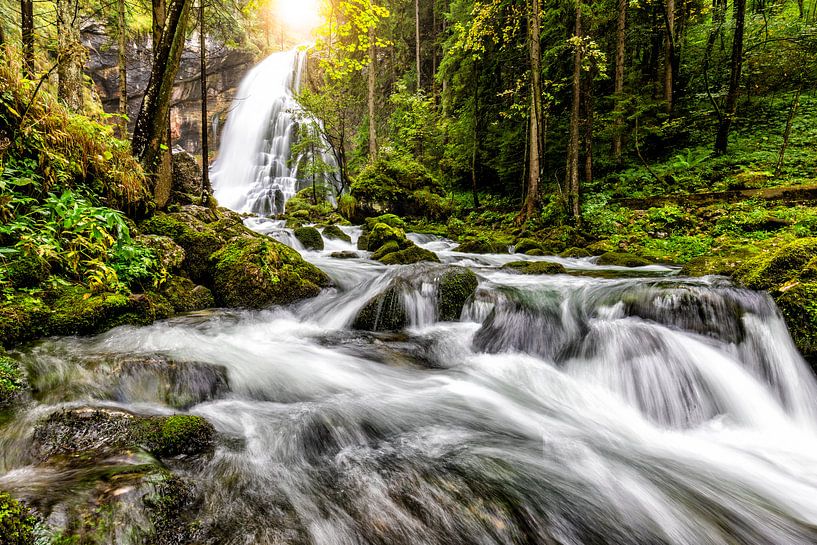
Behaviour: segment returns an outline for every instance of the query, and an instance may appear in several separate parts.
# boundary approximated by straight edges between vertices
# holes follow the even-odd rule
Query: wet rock
[[[72,287],[64,289],[53,304],[47,325],[48,332],[52,334],[69,335],[84,335],[100,332],[123,324],[147,325],[159,319],[168,318],[174,311],[169,302],[159,294],[151,293],[126,295],[119,293],[107,293],[91,294],[81,287]]]
[[[398,249],[407,248],[409,242],[406,238],[405,233],[399,228],[392,227],[385,223],[376,223],[369,233],[367,239],[367,250],[375,252],[387,243],[391,242],[395,244]]]
[[[346,242],[351,243],[351,237],[347,234],[339,227],[335,225],[327,225],[323,230],[322,234],[324,238],[331,240],[341,240]]]
[[[4,354],[0,351],[0,411],[10,408],[23,398],[27,389],[27,384],[23,373],[18,362]]]
[[[440,278],[437,291],[437,302],[438,318],[442,321],[454,321],[459,320],[465,303],[473,297],[479,282],[475,273],[469,269],[458,267],[451,267],[444,272]]]
[[[368,235],[364,234],[361,234],[358,239],[357,242],[357,248],[364,251],[368,250]]]
[[[504,270],[521,274],[536,275],[543,275],[566,274],[566,269],[561,264],[544,261],[517,261],[504,264],[501,268]]]
[[[228,244],[212,256],[214,271],[213,292],[218,304],[231,307],[262,308],[272,305],[285,305],[307,298],[316,296],[322,288],[330,284],[329,278],[315,266],[303,260],[298,252],[274,240],[257,238],[250,240],[238,240]]]
[[[508,254],[508,246],[492,240],[482,237],[477,237],[464,240],[455,248],[455,251],[464,253],[487,254],[497,253]]]
[[[331,252],[330,257],[338,259],[349,259],[358,258],[361,256],[357,252],[346,250],[347,251]]]
[[[597,265],[607,265],[627,267],[637,267],[651,265],[652,263],[648,260],[642,257],[633,254],[621,252],[607,252],[598,257]]]
[[[134,240],[139,244],[153,250],[156,254],[162,266],[171,272],[178,271],[185,259],[186,255],[184,249],[173,241],[171,237],[156,235],[140,235]]]
[[[176,149],[172,155],[172,175],[173,181],[170,200],[174,203],[184,204],[199,203],[201,197],[202,189],[201,168],[194,156],[183,150]]]
[[[587,249],[575,247],[571,247],[558,254],[562,257],[569,258],[580,258],[589,257],[592,255]]]
[[[320,232],[315,227],[301,227],[294,230],[294,235],[305,248],[311,250],[324,250],[324,243]]]
[[[387,265],[408,264],[423,262],[439,262],[439,258],[435,253],[417,246],[412,243],[409,247],[405,249],[396,251],[388,252],[378,258],[380,262]]]
[[[408,325],[408,317],[402,295],[403,291],[412,288],[405,280],[397,278],[382,292],[368,301],[358,313],[352,324],[353,329],[372,331],[389,331],[400,330]]]
[[[529,238],[525,238],[517,241],[514,246],[514,252],[517,253],[535,255],[530,252],[536,251],[543,253],[539,255],[543,255],[545,250],[542,244],[535,240]]]
[[[817,255],[817,237],[798,239],[779,247],[775,247],[743,263],[734,273],[734,278],[750,289],[777,289],[794,279]]]
[[[175,312],[189,312],[216,307],[215,299],[211,291],[207,288],[203,286],[194,284],[191,280],[178,276],[173,276],[166,281],[162,288],[161,294],[165,297],[172,306]]]

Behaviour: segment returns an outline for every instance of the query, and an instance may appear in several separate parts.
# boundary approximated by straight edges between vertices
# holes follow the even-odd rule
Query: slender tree
[[[528,182],[523,214],[525,220],[533,218],[538,211],[542,153],[541,148],[541,137],[540,133],[542,116],[541,62],[540,37],[540,15],[539,0],[531,0],[529,7],[528,28],[528,47],[531,76],[530,84],[531,100],[529,115],[530,135],[530,151],[528,155]]]
[[[663,82],[665,103],[667,112],[672,112],[674,105],[674,89],[676,76],[675,73],[677,65],[676,58],[676,32],[675,17],[676,9],[675,0],[666,0],[664,16],[665,27],[664,62],[664,75]]]
[[[415,0],[415,48],[416,78],[417,89],[418,93],[422,89],[421,66],[421,44],[420,21],[420,5],[419,0]]]
[[[119,120],[119,137],[125,140],[128,136],[128,102],[127,79],[127,32],[126,17],[125,0],[117,0],[117,24],[118,46],[118,64],[119,84],[118,88],[119,96],[118,112],[120,117]]]
[[[72,111],[80,111],[83,106],[83,68],[85,61],[85,50],[81,43],[77,24],[79,5],[76,0],[56,0],[58,56],[58,96]]]
[[[369,57],[367,87],[368,126],[368,141],[369,156],[370,160],[375,161],[377,154],[377,143],[375,97],[376,85],[376,74],[375,70],[376,64],[376,51],[375,32],[373,26],[369,31],[369,44],[368,53]]]
[[[581,111],[581,75],[583,55],[582,6],[581,0],[576,0],[575,28],[573,41],[574,49],[572,84],[572,98],[566,164],[566,178],[565,185],[568,197],[568,210],[575,223],[581,222],[580,200],[579,162]]]
[[[21,29],[23,52],[23,76],[28,79],[33,79],[35,70],[34,57],[34,27],[33,0],[21,0]]]
[[[618,9],[616,33],[615,71],[614,82],[615,108],[615,123],[613,141],[613,151],[616,162],[620,164],[622,153],[623,109],[623,97],[625,70],[625,46],[626,16],[628,0],[618,0]]]
[[[204,203],[211,192],[209,176],[209,153],[208,130],[209,125],[207,97],[206,39],[204,10],[205,4],[205,0],[198,0],[199,4],[199,15],[200,75],[201,101],[201,136],[202,158],[202,198]]]
[[[734,29],[730,65],[730,77],[723,115],[718,126],[714,150],[716,154],[724,154],[727,150],[729,133],[736,113],[743,59],[743,43],[745,23],[746,0],[734,0],[734,9],[735,25]]]

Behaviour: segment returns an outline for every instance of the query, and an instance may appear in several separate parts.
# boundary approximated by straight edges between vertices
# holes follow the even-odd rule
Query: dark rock
[[[358,237],[357,244],[357,248],[364,251],[368,250],[368,235],[362,234]]]
[[[565,274],[566,270],[561,264],[544,261],[517,261],[504,264],[501,269],[522,274],[535,275],[542,275]]]
[[[621,252],[607,252],[598,257],[597,265],[607,265],[629,267],[635,267],[646,266],[652,264],[650,261],[644,258],[633,254]]]
[[[526,238],[520,240],[515,243],[515,253],[534,255],[529,252],[537,250],[544,253],[544,249],[541,243],[532,239]]]
[[[475,273],[469,269],[458,267],[451,267],[444,272],[439,281],[437,295],[437,307],[439,319],[443,321],[455,321],[459,319],[465,304],[474,294],[478,285],[478,280]]]
[[[172,203],[187,204],[199,202],[202,194],[202,187],[201,168],[195,158],[187,152],[183,150],[174,150],[172,157],[172,189],[170,198]]]
[[[322,233],[323,237],[327,239],[331,239],[342,240],[346,242],[351,243],[351,237],[336,225],[329,225],[324,228]]]
[[[315,227],[301,227],[294,230],[294,235],[305,248],[311,250],[324,250],[324,243],[320,232]]]
[[[358,258],[361,256],[357,252],[346,250],[348,251],[344,251],[334,252],[330,254],[330,257],[338,259],[349,259]]]
[[[408,325],[408,318],[402,295],[403,291],[411,288],[403,279],[397,278],[382,292],[368,301],[358,313],[352,325],[353,329],[372,331],[389,331],[400,330]]]
[[[175,312],[189,312],[216,307],[215,299],[211,291],[207,288],[203,286],[194,284],[193,282],[186,278],[178,276],[172,276],[163,284],[161,293],[172,306]]]
[[[482,237],[477,238],[472,238],[462,241],[454,250],[458,252],[480,254],[486,254],[497,253],[508,254],[508,246],[495,241]]]

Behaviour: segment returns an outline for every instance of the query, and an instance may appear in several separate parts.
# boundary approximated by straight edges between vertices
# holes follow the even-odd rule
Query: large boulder
[[[644,258],[633,254],[621,252],[607,252],[598,257],[597,264],[602,265],[629,267],[635,267],[646,266],[652,264],[650,261]]]
[[[216,306],[215,299],[210,289],[204,286],[195,284],[189,279],[179,276],[171,276],[162,286],[161,294],[172,306],[175,312],[189,312],[211,308]]]
[[[437,289],[437,304],[438,318],[443,321],[458,321],[461,315],[463,307],[469,299],[473,297],[478,285],[477,275],[469,269],[458,267],[450,267],[440,277]]]
[[[408,317],[402,294],[406,290],[411,289],[409,284],[405,280],[397,278],[383,291],[368,301],[359,311],[352,324],[353,329],[372,331],[389,331],[400,330],[408,325]]]
[[[351,244],[351,237],[347,234],[339,227],[336,225],[327,225],[323,230],[322,234],[324,238],[331,240],[341,240]]]
[[[410,241],[409,245],[406,249],[386,252],[376,258],[382,263],[388,265],[400,265],[424,262],[440,262],[438,257],[434,252],[419,247]],[[390,243],[380,248],[379,251],[385,249]],[[389,247],[391,250],[393,247]]]
[[[561,264],[544,261],[515,261],[504,264],[501,268],[506,271],[530,275],[543,275],[566,274],[566,269]]]
[[[175,243],[173,239],[167,236],[155,235],[139,235],[135,238],[135,242],[154,251],[161,264],[167,271],[172,272],[179,271],[186,257],[185,251],[181,246]]]
[[[495,253],[508,254],[508,245],[500,243],[499,241],[489,239],[483,236],[465,238],[454,250],[458,252],[480,254],[490,254]]]
[[[817,237],[798,239],[780,246],[773,246],[765,252],[751,259],[747,260],[735,270],[734,277],[745,286],[752,289],[777,289],[793,279],[817,256]]]
[[[272,305],[285,305],[307,298],[316,296],[322,288],[330,284],[328,277],[315,266],[303,260],[298,252],[276,241],[266,238],[236,240],[228,244],[211,256],[214,269],[213,290],[217,304],[230,307],[263,308]]]
[[[294,230],[294,235],[299,242],[308,250],[315,250],[319,251],[324,249],[324,242],[320,232],[315,227],[299,227]]]
[[[196,159],[190,154],[183,150],[174,150],[172,157],[172,175],[173,181],[170,199],[173,203],[183,204],[198,203],[201,199],[202,187],[201,168]]]
[[[21,253],[13,258],[8,263],[4,264],[6,275],[11,285],[17,288],[32,288],[38,286],[47,279],[50,273],[50,266],[48,262],[36,253],[32,252]]]

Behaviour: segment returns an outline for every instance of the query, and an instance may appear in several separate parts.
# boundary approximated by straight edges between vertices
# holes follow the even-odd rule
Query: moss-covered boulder
[[[36,338],[43,335],[49,334],[48,326],[50,318],[51,310],[49,306],[42,298],[25,294],[16,294],[4,300],[0,300],[0,345],[8,347],[18,343]]]
[[[79,286],[64,289],[54,302],[48,322],[49,334],[70,335],[83,335],[96,333],[121,325],[129,324],[136,325],[147,325],[157,320],[169,317],[173,312],[173,307],[165,298],[156,293],[134,294],[129,295],[105,292],[94,294]]]
[[[23,397],[27,387],[25,378],[18,362],[4,354],[0,353],[0,410],[8,409]]]
[[[535,251],[543,252],[544,254],[545,250],[541,243],[535,240],[528,238],[524,238],[517,241],[514,245],[514,253],[534,255],[529,252]]]
[[[324,249],[324,242],[320,232],[315,227],[301,227],[294,230],[294,235],[299,242],[308,250],[315,250],[319,251]]]
[[[569,258],[580,258],[589,257],[592,255],[587,249],[575,247],[571,247],[558,254],[562,257]]]
[[[161,294],[170,304],[173,308],[175,312],[189,312],[211,308],[216,306],[215,299],[211,291],[204,286],[195,284],[190,280],[186,278],[178,276],[172,276],[163,284]]]
[[[465,304],[474,294],[478,285],[477,275],[469,269],[458,267],[450,267],[441,275],[437,289],[437,307],[439,319],[443,321],[455,321],[459,319]]]
[[[562,264],[544,261],[516,261],[504,264],[501,268],[506,271],[522,274],[535,275],[544,275],[565,274],[566,270]]]
[[[787,283],[800,273],[817,254],[817,238],[802,238],[782,245],[773,247],[761,254],[744,262],[734,273],[734,277],[745,286],[752,289],[775,289]]]
[[[399,265],[416,263],[421,262],[440,262],[438,256],[433,252],[411,243],[411,245],[405,249],[387,253],[377,259],[382,263],[388,265]],[[388,244],[380,249],[383,250]]]
[[[487,238],[482,236],[477,237],[465,238],[455,249],[455,251],[464,253],[485,254],[499,253],[504,254],[508,254],[508,245]]]
[[[305,221],[303,223],[314,222],[321,222],[325,220],[333,213],[334,209],[326,194],[321,191],[313,191],[311,187],[302,190],[297,193],[286,202],[285,209],[285,214],[291,218],[298,218]]]
[[[403,298],[403,292],[410,288],[404,280],[397,278],[385,290],[368,301],[357,314],[352,324],[353,329],[372,331],[393,331],[402,329],[408,325],[408,316]]]
[[[329,225],[324,228],[322,233],[323,237],[329,240],[341,240],[351,244],[351,237],[347,234],[339,227],[336,225]]]
[[[385,223],[377,223],[372,228],[368,235],[367,244],[367,250],[375,252],[385,244],[389,242],[393,242],[397,244],[399,248],[406,248],[408,242],[402,229],[393,227]]]
[[[262,308],[272,305],[284,305],[315,296],[330,283],[328,277],[315,266],[303,260],[298,252],[274,240],[258,238],[249,240],[238,240],[230,243],[212,256],[214,271],[213,293],[218,304],[229,307]]]
[[[47,279],[51,271],[49,263],[43,258],[37,254],[33,253],[22,253],[16,256],[4,265],[0,264],[1,266],[5,267],[7,278],[11,285],[17,288],[32,288],[38,286]]]
[[[348,250],[344,250],[346,251],[332,252],[330,255],[330,257],[338,259],[353,259],[358,258],[361,256],[356,252]]]
[[[371,255],[371,259],[376,260],[380,260],[389,254],[399,252],[401,247],[399,243],[393,240],[389,240],[381,246]]]
[[[31,545],[37,543],[36,537],[37,519],[26,506],[14,499],[8,494],[4,492],[0,492],[0,544],[5,545]]]
[[[648,260],[642,257],[630,253],[618,252],[607,252],[598,257],[597,264],[602,265],[629,267],[637,267],[651,265],[652,263]]]
[[[154,251],[161,264],[167,271],[172,272],[179,271],[186,257],[184,249],[173,241],[170,237],[158,235],[140,235],[135,238],[135,242]]]
[[[366,234],[361,234],[358,239],[356,245],[359,250],[363,250],[364,251],[368,250],[368,235]]]
[[[374,217],[366,218],[364,226],[364,230],[368,232],[372,230],[376,224],[383,223],[396,229],[406,230],[408,224],[401,218],[394,214],[384,214]]]
[[[201,199],[202,187],[201,168],[195,158],[189,153],[185,151],[175,151],[172,155],[172,176],[173,180],[170,198],[173,203],[183,204],[198,203]]]
[[[200,416],[180,414],[169,416],[145,418],[138,421],[133,431],[133,440],[151,453],[161,458],[184,456],[195,456],[212,452],[214,445],[215,429],[207,420]]]

